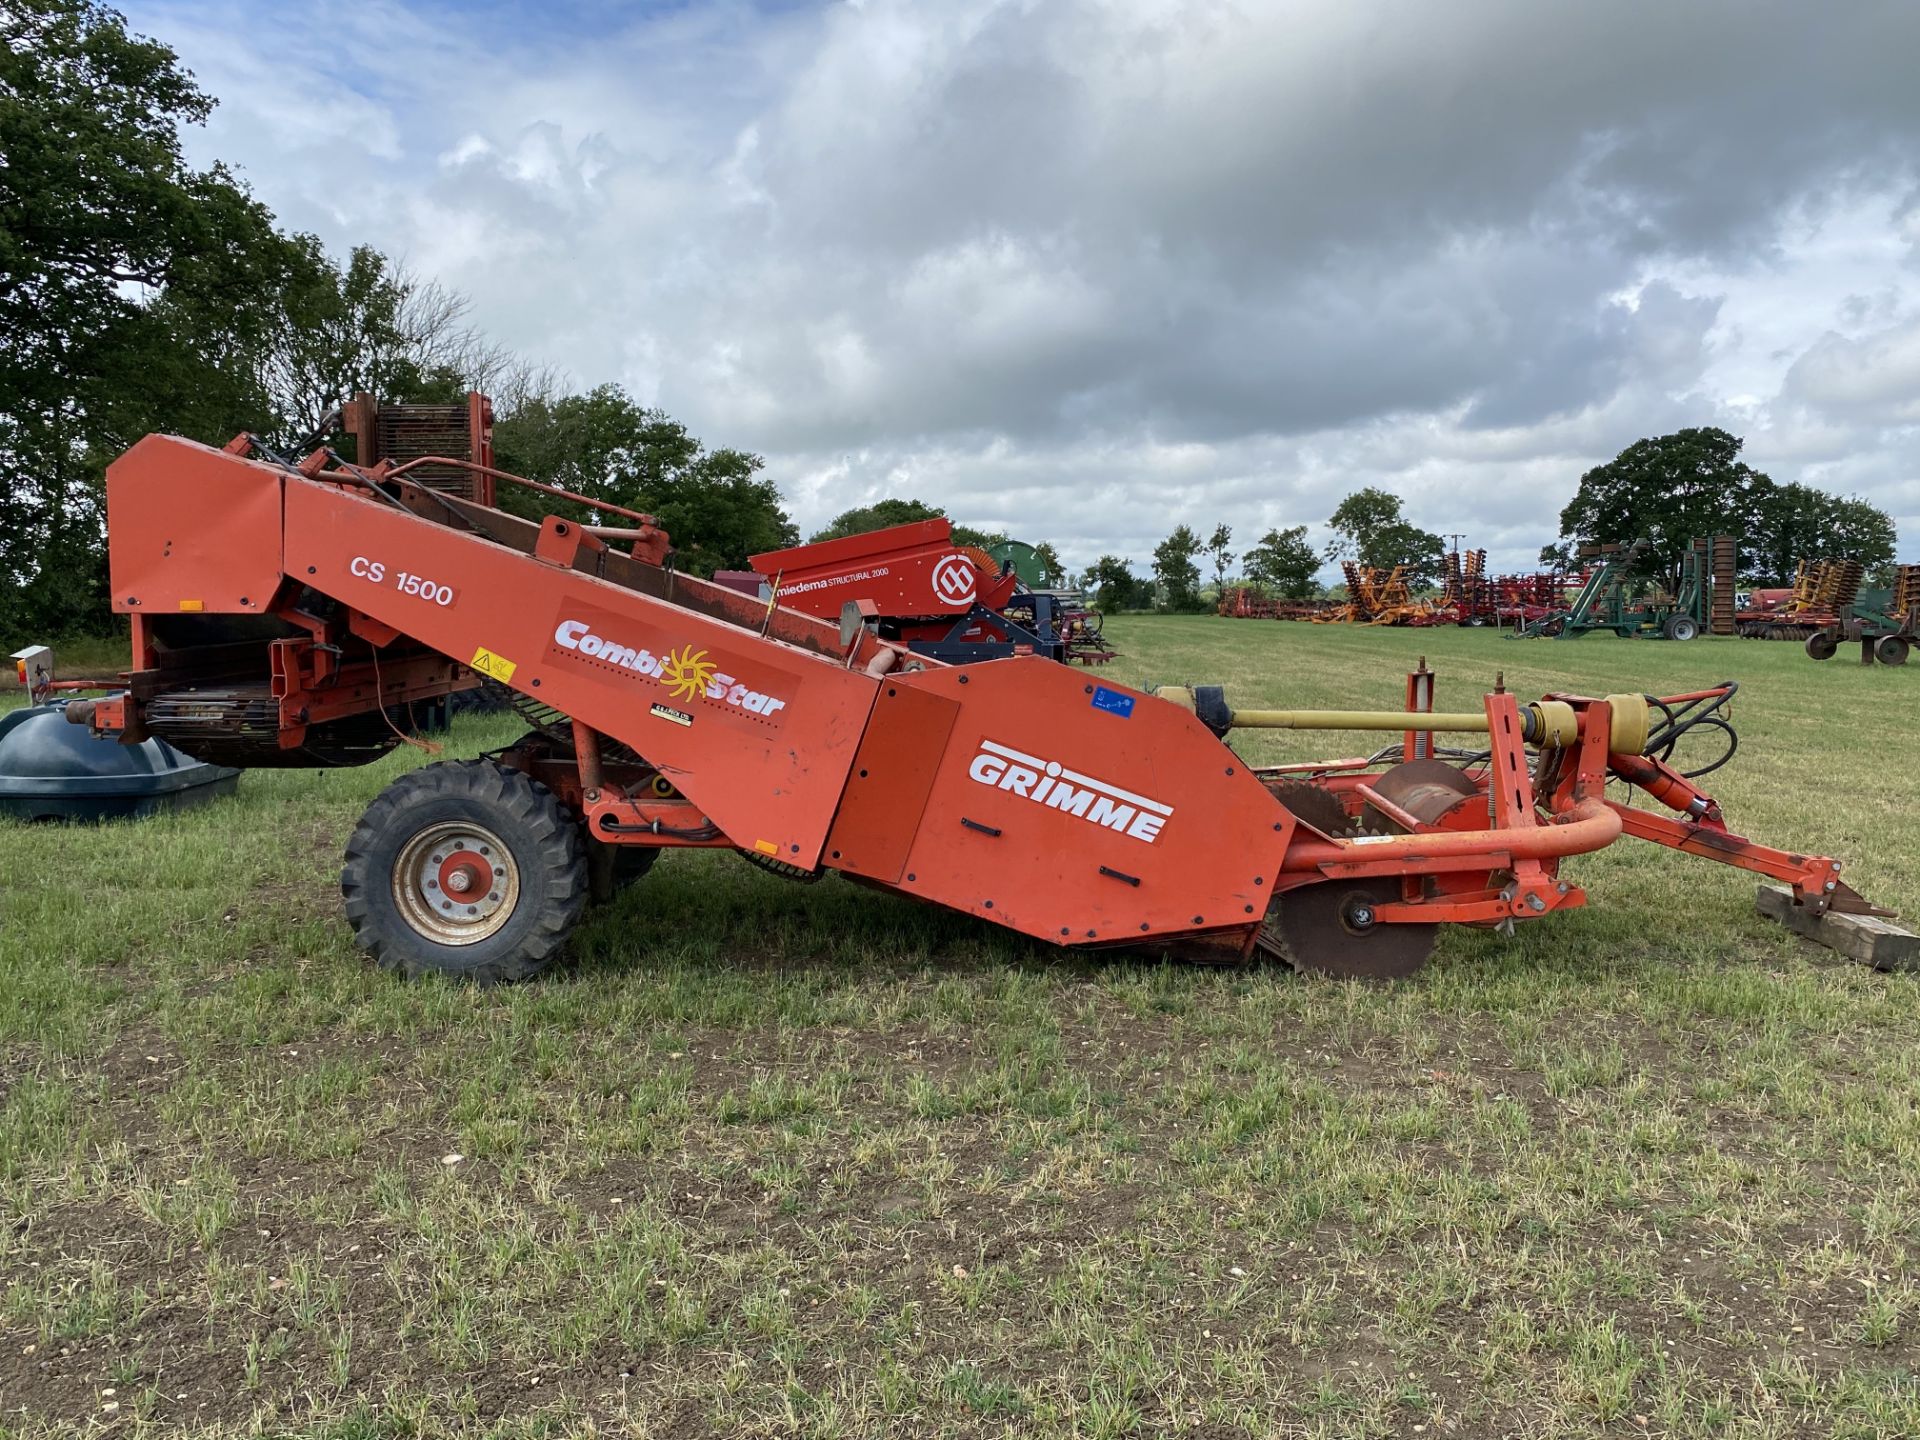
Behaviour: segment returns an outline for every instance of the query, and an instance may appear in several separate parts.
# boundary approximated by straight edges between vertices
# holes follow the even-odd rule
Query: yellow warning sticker
[[[516,663],[484,647],[479,647],[468,665],[471,669],[503,683],[510,682],[517,668]]]

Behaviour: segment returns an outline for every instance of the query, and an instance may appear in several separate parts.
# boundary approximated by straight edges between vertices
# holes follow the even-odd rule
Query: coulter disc
[[[1330,837],[1345,838],[1357,833],[1356,824],[1333,793],[1320,786],[1304,781],[1282,781],[1273,788],[1274,797],[1300,821]]]
[[[1418,971],[1433,951],[1438,927],[1433,924],[1386,924],[1372,919],[1376,906],[1401,900],[1401,881],[1391,877],[1325,881],[1278,895],[1269,910],[1258,942],[1260,948],[1286,961],[1294,970],[1337,978],[1399,979]]]
[[[1429,825],[1438,824],[1466,799],[1480,794],[1479,787],[1457,767],[1433,757],[1401,763],[1387,770],[1373,783],[1372,788],[1383,798]],[[1403,827],[1370,805],[1365,812],[1367,828],[1378,833],[1400,833]],[[1484,803],[1478,809],[1484,817]]]

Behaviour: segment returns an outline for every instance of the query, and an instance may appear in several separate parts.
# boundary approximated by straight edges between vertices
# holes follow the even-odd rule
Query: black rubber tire
[[[607,843],[589,838],[585,841],[591,901],[596,904],[610,903],[621,892],[637,882],[650,872],[660,855],[660,847]]]
[[[1874,649],[1875,657],[1881,664],[1891,666],[1901,666],[1907,663],[1910,647],[1907,639],[1899,635],[1890,634],[1881,637],[1875,642]]]
[[[1664,623],[1663,630],[1667,639],[1681,642],[1690,641],[1697,637],[1700,628],[1697,621],[1690,615],[1682,613],[1675,613],[1668,616]]]
[[[1804,644],[1805,653],[1812,659],[1822,661],[1832,658],[1837,650],[1837,640],[1827,631],[1817,631],[1807,637]]]
[[[348,840],[341,883],[347,917],[359,947],[382,965],[412,978],[435,972],[485,985],[535,976],[560,954],[587,901],[588,879],[580,827],[551,791],[523,774],[488,761],[437,762],[400,777],[369,805]],[[469,944],[441,944],[410,924],[394,895],[394,868],[408,842],[429,826],[451,821],[475,823],[494,833],[508,850],[521,881],[510,917],[493,934]]]

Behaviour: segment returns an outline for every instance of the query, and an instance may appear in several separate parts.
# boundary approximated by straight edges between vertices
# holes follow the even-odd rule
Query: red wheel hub
[[[460,849],[446,856],[439,866],[437,877],[441,892],[457,902],[487,896],[494,884],[494,870],[487,858],[470,849]]]

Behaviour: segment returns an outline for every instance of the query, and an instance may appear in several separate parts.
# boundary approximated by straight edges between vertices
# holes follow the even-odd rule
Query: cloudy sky
[[[189,149],[234,164],[284,221],[341,247],[367,240],[468,294],[486,331],[585,385],[614,379],[710,441],[760,450],[802,527],[888,493],[944,504],[956,518],[1055,543],[1076,564],[1109,550],[1142,560],[1174,524],[1229,522],[1244,545],[1271,525],[1320,524],[1345,492],[1367,483],[1397,490],[1419,524],[1489,548],[1495,568],[1528,568],[1582,471],[1640,436],[1717,423],[1747,437],[1746,460],[1774,475],[1873,498],[1900,520],[1904,560],[1920,558],[1920,83],[1920,6],[1903,0],[1800,4],[1533,0],[1241,0],[921,0],[834,4],[243,3],[239,0],[133,0],[132,25],[171,44],[222,104]]]

